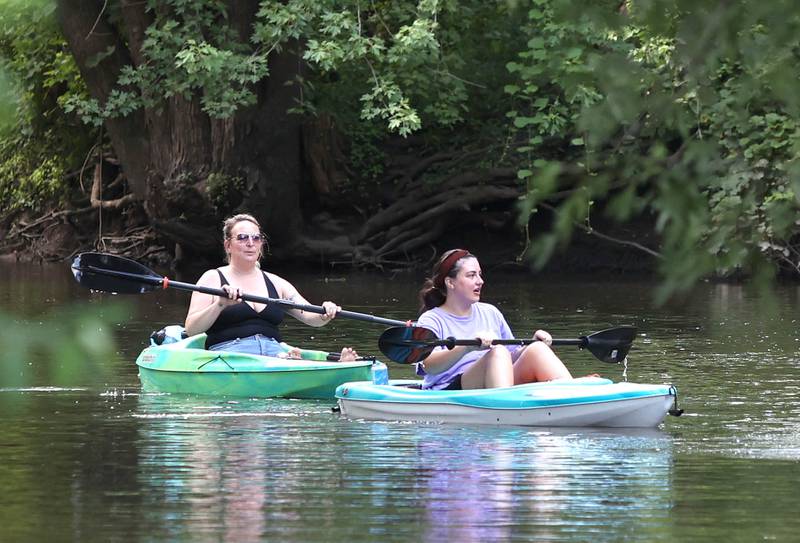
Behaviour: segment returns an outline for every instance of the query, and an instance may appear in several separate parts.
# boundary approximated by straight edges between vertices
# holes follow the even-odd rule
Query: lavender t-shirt
[[[513,335],[505,319],[499,310],[491,304],[477,302],[471,305],[471,314],[465,317],[456,316],[438,307],[434,308],[423,313],[417,321],[418,325],[432,330],[440,338],[473,339],[480,331],[487,331],[494,334],[497,339],[513,339]],[[417,375],[424,375],[423,389],[439,389],[446,388],[455,377],[468,369],[470,365],[486,354],[486,350],[475,350],[467,353],[444,372],[433,374],[427,374],[424,370],[424,362],[417,364]],[[519,346],[500,346],[508,348],[513,354]],[[445,349],[447,347],[437,347],[435,351]]]

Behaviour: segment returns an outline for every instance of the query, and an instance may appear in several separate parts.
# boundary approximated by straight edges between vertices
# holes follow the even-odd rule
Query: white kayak
[[[421,390],[419,380],[390,380],[388,384],[377,385],[367,381],[346,383],[339,386],[335,394],[342,414],[357,419],[396,421],[414,421],[451,423],[561,427],[654,427],[661,423],[667,413],[680,414],[676,406],[677,390],[673,385],[640,384],[625,382],[615,383],[607,379],[592,377],[535,383],[502,388],[447,391],[443,390]]]

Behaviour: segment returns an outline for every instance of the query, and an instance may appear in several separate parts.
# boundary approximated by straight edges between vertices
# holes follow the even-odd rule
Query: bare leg
[[[462,375],[461,384],[463,389],[493,388],[511,386],[514,384],[514,371],[510,354],[508,350],[502,347],[496,347],[489,350],[467,370]]]
[[[519,384],[533,382],[549,381],[555,379],[572,378],[570,372],[549,346],[542,342],[535,342],[522,349],[519,353],[514,364],[514,384]]]

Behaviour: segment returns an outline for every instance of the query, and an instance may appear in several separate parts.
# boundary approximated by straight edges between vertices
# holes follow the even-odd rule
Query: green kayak
[[[386,382],[388,378],[387,367],[382,363],[372,359],[347,362],[326,361],[327,353],[320,351],[303,351],[303,359],[287,359],[238,353],[205,350],[205,333],[174,342],[154,345],[144,349],[136,360],[143,389],[149,391],[206,395],[264,398],[274,397],[308,399],[333,399],[336,388],[342,383],[356,381]]]

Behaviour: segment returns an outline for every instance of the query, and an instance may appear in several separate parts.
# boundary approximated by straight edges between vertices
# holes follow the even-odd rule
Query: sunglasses
[[[241,243],[246,243],[249,238],[254,244],[260,243],[264,241],[264,237],[261,233],[251,234],[245,233],[241,233],[236,235],[233,239]]]

